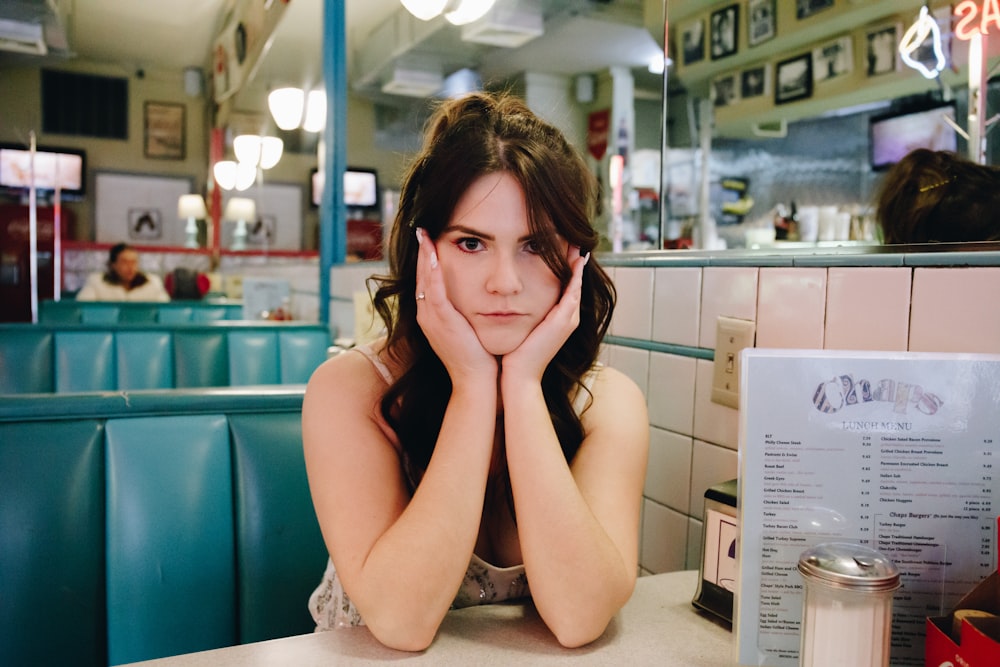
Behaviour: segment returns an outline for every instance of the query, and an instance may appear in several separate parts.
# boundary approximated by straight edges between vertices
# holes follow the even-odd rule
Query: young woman
[[[76,296],[77,301],[150,301],[165,302],[171,300],[162,281],[156,275],[143,273],[139,269],[139,255],[136,249],[125,243],[118,243],[110,248],[106,272],[90,274]]]
[[[303,406],[303,436],[311,493],[332,562],[309,603],[319,630],[364,623],[383,644],[408,651],[427,648],[449,608],[530,596],[542,619],[563,646],[580,646],[597,638],[631,594],[637,573],[638,525],[648,446],[648,422],[643,394],[626,376],[595,361],[614,306],[614,288],[591,254],[598,238],[591,225],[597,199],[596,181],[562,135],[513,97],[475,94],[443,103],[429,122],[425,144],[405,178],[391,240],[390,275],[379,279],[374,304],[388,326],[385,340],[341,354],[319,367],[309,382]]]

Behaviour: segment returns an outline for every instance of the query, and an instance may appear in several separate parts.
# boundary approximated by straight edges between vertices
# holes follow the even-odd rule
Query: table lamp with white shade
[[[207,218],[207,212],[205,203],[203,197],[197,194],[184,194],[179,197],[178,204],[178,217],[187,220],[185,231],[185,240],[184,247],[189,248],[198,248],[199,244],[197,238],[198,229],[197,224],[197,220]]]
[[[238,197],[232,197],[226,204],[224,215],[224,219],[236,221],[236,226],[234,230],[230,250],[246,250],[247,220],[256,220],[256,205],[253,199]]]

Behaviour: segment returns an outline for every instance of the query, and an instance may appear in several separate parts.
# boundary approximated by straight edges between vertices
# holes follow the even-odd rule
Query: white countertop
[[[453,611],[447,615],[432,646],[422,653],[408,653],[385,648],[363,627],[316,633],[135,663],[147,667],[247,667],[270,666],[322,667],[403,662],[408,665],[513,665],[610,665],[674,667],[718,667],[732,664],[732,634],[726,625],[692,607],[691,601],[697,588],[696,570],[640,577],[632,597],[611,623],[602,638],[580,649],[562,649],[529,604],[490,605]]]

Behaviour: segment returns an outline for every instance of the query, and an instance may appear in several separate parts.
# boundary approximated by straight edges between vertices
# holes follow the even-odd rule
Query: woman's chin
[[[504,335],[488,335],[477,334],[483,347],[488,353],[498,357],[501,357],[512,352],[517,349],[524,340],[526,336],[509,333]]]

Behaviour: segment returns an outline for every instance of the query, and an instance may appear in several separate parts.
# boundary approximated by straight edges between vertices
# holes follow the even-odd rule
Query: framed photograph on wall
[[[748,46],[755,46],[773,38],[776,34],[775,0],[749,0],[748,9]]]
[[[881,26],[868,31],[866,35],[866,57],[867,61],[866,70],[867,76],[875,76],[894,71],[898,68],[897,44],[899,43],[900,30],[897,24]]]
[[[711,13],[710,24],[711,59],[715,60],[736,54],[738,46],[737,31],[739,11],[739,5],[733,4]]]
[[[811,97],[813,90],[812,57],[811,53],[806,53],[777,63],[776,70],[775,104],[781,104]]]
[[[814,79],[817,83],[839,77],[851,72],[853,68],[853,45],[852,38],[848,35],[823,44],[813,50],[813,69]]]
[[[796,0],[796,17],[800,20],[808,18],[823,10],[830,8],[834,5],[834,0]]]
[[[765,63],[761,65],[745,69],[740,72],[740,84],[739,93],[740,99],[750,99],[767,96],[770,90],[770,83],[769,68]]]
[[[102,243],[117,243],[123,241],[139,244],[150,245],[182,246],[185,241],[185,221],[177,216],[178,201],[180,196],[194,192],[193,178],[165,175],[132,173],[96,172],[95,177],[95,241]]]
[[[705,24],[704,20],[700,19],[683,26],[681,39],[682,43],[682,49],[683,65],[690,65],[705,60]]]
[[[181,104],[147,101],[144,106],[144,153],[147,158],[181,160],[185,159],[185,106]]]
[[[727,106],[735,103],[739,100],[738,81],[736,73],[730,73],[717,77],[712,81],[711,94],[714,106],[718,107]]]

